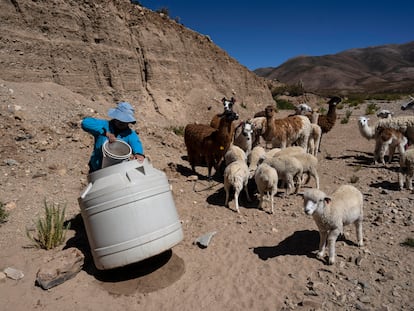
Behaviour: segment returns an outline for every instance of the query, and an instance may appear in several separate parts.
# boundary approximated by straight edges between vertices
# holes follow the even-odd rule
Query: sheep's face
[[[303,115],[305,114],[309,112],[309,113],[314,111],[312,109],[309,105],[305,104],[302,104],[298,105],[296,109],[298,115],[299,114]]]
[[[382,110],[377,113],[377,117],[382,118],[389,118],[393,116],[391,115],[393,115],[391,111],[383,109],[384,110]]]
[[[308,215],[312,215],[314,214],[316,210],[320,209],[320,211],[322,211],[325,205],[325,203],[329,203],[330,199],[321,191],[317,189],[309,189],[303,194],[304,202],[304,212]]]

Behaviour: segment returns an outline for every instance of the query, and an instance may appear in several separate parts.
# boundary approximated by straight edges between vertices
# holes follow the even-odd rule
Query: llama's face
[[[301,104],[299,105],[298,105],[296,109],[297,109],[297,111],[301,114],[306,114],[308,112],[312,112],[312,108],[306,104]]]
[[[229,111],[233,111],[234,100],[232,97],[231,100],[226,100],[228,99],[224,98],[222,100],[224,111],[225,112]]]
[[[382,118],[390,118],[393,114],[392,115],[391,111],[383,109],[384,110],[382,110],[377,113],[377,117]]]
[[[364,117],[359,117],[359,121],[358,121],[360,126],[367,126],[368,124],[368,118]]]
[[[243,128],[242,134],[248,139],[246,140],[250,140],[252,136],[253,130],[252,124],[248,122],[245,122]]]

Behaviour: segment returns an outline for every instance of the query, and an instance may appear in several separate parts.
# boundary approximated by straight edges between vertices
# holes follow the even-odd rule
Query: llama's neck
[[[367,124],[363,125],[359,124],[359,128],[361,135],[367,139],[371,139],[374,138],[375,134],[375,130]]]

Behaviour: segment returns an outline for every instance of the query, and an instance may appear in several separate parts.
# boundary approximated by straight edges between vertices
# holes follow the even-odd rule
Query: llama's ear
[[[233,104],[237,101],[236,100],[234,97],[231,97],[231,102],[232,100]]]
[[[225,96],[224,98],[223,96],[222,101],[223,105],[226,100]]]

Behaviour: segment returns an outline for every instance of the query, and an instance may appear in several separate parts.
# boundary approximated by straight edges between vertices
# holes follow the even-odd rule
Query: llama
[[[238,115],[232,111],[224,112],[220,120],[219,128],[215,129],[208,125],[202,124],[189,124],[185,127],[184,136],[185,143],[188,155],[188,160],[194,173],[195,171],[195,165],[201,165],[205,161],[208,168],[208,179],[211,179],[211,172],[213,165],[216,171],[217,171],[223,159],[224,155],[229,147],[233,139],[232,126],[233,121],[238,120]]]
[[[408,142],[407,138],[400,132],[396,129],[383,127],[377,127],[379,128],[369,126],[368,122],[369,118],[361,116],[358,122],[359,129],[362,136],[369,140],[371,139],[375,139],[374,160],[374,164],[381,163],[385,165],[384,157],[388,150],[389,154],[388,163],[391,163],[396,147],[400,154],[400,156],[404,154],[406,146]],[[388,118],[383,120],[389,120]]]
[[[306,150],[308,146],[308,142],[311,131],[311,124],[309,119],[305,116],[297,115],[280,119],[275,119],[275,112],[273,106],[269,106],[265,108],[266,116],[266,128],[262,136],[266,142],[271,142],[273,147],[285,148],[294,144],[297,144]]]

